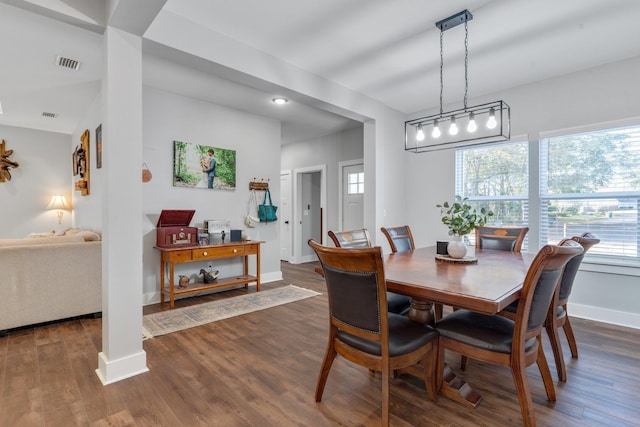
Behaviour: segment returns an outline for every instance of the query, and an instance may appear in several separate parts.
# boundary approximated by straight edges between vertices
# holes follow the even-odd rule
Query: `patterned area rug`
[[[283,287],[200,304],[188,307],[171,310],[151,314],[143,316],[143,337],[147,339],[198,326],[212,322],[277,306],[319,295],[321,293],[291,285]]]

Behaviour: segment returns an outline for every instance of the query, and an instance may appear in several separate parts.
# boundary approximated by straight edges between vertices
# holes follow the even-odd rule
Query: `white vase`
[[[458,259],[463,259],[467,252],[467,247],[462,241],[461,236],[454,236],[454,240],[449,242],[447,247],[447,251],[450,257]]]

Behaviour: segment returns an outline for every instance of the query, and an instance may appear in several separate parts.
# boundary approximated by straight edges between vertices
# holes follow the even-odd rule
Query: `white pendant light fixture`
[[[470,107],[467,105],[468,93],[468,22],[474,18],[467,9],[435,23],[440,30],[440,113],[429,116],[411,120],[405,122],[405,150],[416,152],[425,152],[509,140],[510,136],[510,107],[502,100]],[[443,32],[460,24],[464,24],[465,32],[465,86],[463,108],[443,113],[443,75],[444,61],[443,38]],[[424,132],[424,128],[433,130],[429,136]],[[441,126],[446,125],[447,132],[443,134]]]

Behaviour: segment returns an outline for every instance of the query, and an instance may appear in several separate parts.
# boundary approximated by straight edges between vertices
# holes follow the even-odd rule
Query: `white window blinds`
[[[639,230],[640,170],[640,125],[541,138],[540,145],[540,244],[557,243],[560,239],[588,232],[595,233],[602,242],[591,249],[588,255],[598,255],[608,257],[639,258],[640,238]]]
[[[456,194],[468,198],[474,207],[479,208],[485,207],[492,210],[494,215],[489,222],[494,225],[515,226],[528,225],[528,212],[529,208],[528,193],[528,141],[513,141],[506,143],[488,145],[478,148],[468,148],[458,149],[456,153]],[[525,239],[524,249],[528,243]]]

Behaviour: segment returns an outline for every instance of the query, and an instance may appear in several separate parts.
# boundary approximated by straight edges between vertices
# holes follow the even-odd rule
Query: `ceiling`
[[[440,94],[440,32],[434,23],[466,8],[474,15],[469,24],[469,101],[511,88],[640,55],[640,3],[636,0],[456,0],[441,1],[407,0],[167,0],[159,14],[179,16],[268,54],[293,66],[365,95],[405,114],[437,108]],[[36,0],[0,0],[0,49],[5,59],[0,66],[0,101],[4,114],[0,115],[0,124],[71,133],[90,104],[100,92],[102,67],[102,41],[99,18],[81,13],[82,2],[75,0],[61,2],[69,10],[52,12],[41,6],[35,7]],[[275,118],[283,122],[283,143],[324,135],[354,125],[353,121],[295,100],[279,109],[268,101],[278,94],[257,86],[247,87],[212,75],[203,67],[193,67],[190,60],[174,61],[152,43],[144,43],[143,84],[253,113]],[[464,25],[444,32],[444,103],[459,108],[464,94]],[[82,61],[78,71],[64,69],[54,64],[57,54]],[[95,7],[103,7],[103,0],[84,1]],[[56,118],[41,117],[43,112],[55,112]]]

